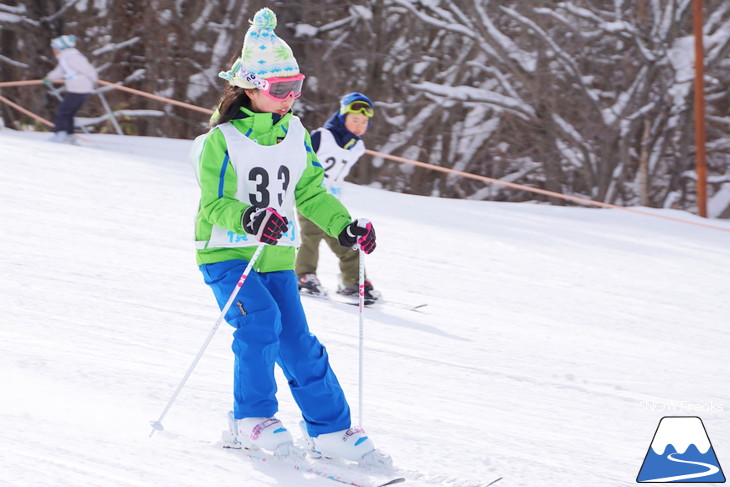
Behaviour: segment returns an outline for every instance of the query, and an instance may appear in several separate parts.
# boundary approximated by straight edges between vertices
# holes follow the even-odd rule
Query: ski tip
[[[400,477],[401,478],[396,478],[384,483],[380,484],[379,484],[375,487],[384,487],[396,484],[402,483],[406,481],[406,478]]]

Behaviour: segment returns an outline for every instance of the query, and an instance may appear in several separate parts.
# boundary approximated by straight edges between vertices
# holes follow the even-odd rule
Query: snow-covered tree
[[[393,0],[385,10],[391,29],[400,24],[408,34],[401,45],[415,40],[422,49],[408,49],[407,62],[396,66],[397,54],[392,51],[393,67],[383,77],[397,81],[402,91],[392,135],[380,148],[478,174],[488,175],[614,203],[637,204],[642,193],[645,203],[655,206],[692,206],[695,190],[689,178],[694,162],[692,103],[693,49],[690,0],[553,2],[523,1],[427,1]],[[710,15],[705,25],[711,171],[727,173],[727,136],[713,126],[728,123],[719,116],[727,99],[728,80],[726,62],[730,41],[730,9],[726,1],[706,2]],[[516,199],[528,197],[505,189],[480,187],[481,183],[441,176],[431,178],[430,186],[413,188],[416,192],[480,198],[489,197]],[[639,184],[641,160],[647,165],[643,187]]]
[[[694,43],[692,32],[692,0],[281,0],[270,2],[247,0],[51,0],[44,2],[0,1],[0,80],[41,78],[55,63],[48,47],[51,37],[75,33],[82,49],[100,69],[102,78],[206,107],[214,107],[223,87],[217,75],[239,51],[250,19],[257,9],[269,5],[279,16],[278,33],[290,43],[307,78],[305,94],[297,104],[297,112],[313,130],[337,108],[337,98],[349,91],[363,91],[377,102],[377,113],[365,142],[375,150],[516,183],[617,204],[694,209],[696,197],[693,99]],[[730,4],[725,0],[705,0],[705,53],[710,215],[730,217],[730,92]],[[546,198],[534,194],[374,158],[353,170],[354,181],[412,193],[452,197],[517,201]],[[203,130],[206,116],[121,93],[106,93],[113,107],[164,110],[166,117],[137,118],[127,126],[141,134],[190,138]],[[37,89],[6,92],[33,111],[48,114],[56,101]],[[98,116],[102,108],[91,103],[84,109]],[[7,121],[19,117],[3,108]]]

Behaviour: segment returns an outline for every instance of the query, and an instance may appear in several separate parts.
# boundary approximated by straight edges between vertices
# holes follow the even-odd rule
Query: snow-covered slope
[[[455,478],[490,480],[501,474],[500,486],[613,486],[633,483],[661,416],[701,415],[721,464],[730,464],[730,395],[728,391],[730,334],[730,233],[620,211],[434,199],[347,185],[345,199],[353,215],[369,217],[378,229],[378,250],[366,259],[369,276],[390,304],[365,311],[364,425],[376,442],[404,468]],[[163,423],[167,429],[149,438],[149,420],[156,420],[220,313],[195,264],[191,232],[198,191],[185,155],[190,142],[137,137],[89,136],[80,148],[53,144],[38,135],[0,130],[0,397],[0,486],[327,486],[333,482],[248,462],[217,444],[231,401],[232,358],[229,326],[223,325]],[[334,368],[358,417],[358,308],[317,300],[304,301],[311,327],[329,349]],[[294,429],[299,415],[281,374],[279,417]],[[334,288],[337,272],[334,257],[323,248],[319,274],[325,285]],[[646,210],[695,221],[700,220],[686,213]],[[418,313],[401,305],[429,304]],[[728,221],[711,222],[729,230]]]

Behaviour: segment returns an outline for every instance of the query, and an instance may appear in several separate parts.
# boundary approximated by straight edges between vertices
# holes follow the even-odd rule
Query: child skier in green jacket
[[[280,365],[302,414],[305,439],[316,453],[363,463],[389,463],[389,458],[375,450],[372,442],[360,428],[352,428],[349,405],[329,363],[327,351],[309,330],[300,299],[294,265],[299,236],[295,223],[294,206],[331,236],[336,236],[344,247],[358,247],[368,254],[375,248],[375,231],[367,219],[353,220],[343,205],[322,186],[323,170],[311,148],[310,135],[290,109],[301,93],[304,78],[288,45],[274,34],[276,16],[266,7],[257,12],[245,38],[241,56],[222,77],[229,82],[204,143],[197,168],[201,192],[200,205],[196,220],[197,261],[222,310],[259,244],[267,244],[226,315],[226,321],[234,327],[234,409],[229,415],[229,442],[245,447],[260,447],[286,456],[292,444],[292,434],[274,417],[278,409],[273,364]]]

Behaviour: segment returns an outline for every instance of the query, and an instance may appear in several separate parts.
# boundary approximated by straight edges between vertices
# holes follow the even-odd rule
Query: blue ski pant
[[[251,271],[226,314],[225,319],[234,328],[232,349],[234,353],[234,418],[239,419],[249,417],[272,417],[278,411],[277,392],[274,370],[275,363],[281,367],[292,394],[301,411],[311,436],[347,429],[351,426],[350,410],[342,389],[329,363],[327,350],[310,331],[300,299],[295,272],[291,270],[265,273]],[[248,263],[242,259],[200,265],[205,282],[212,288],[220,308],[224,307]]]

